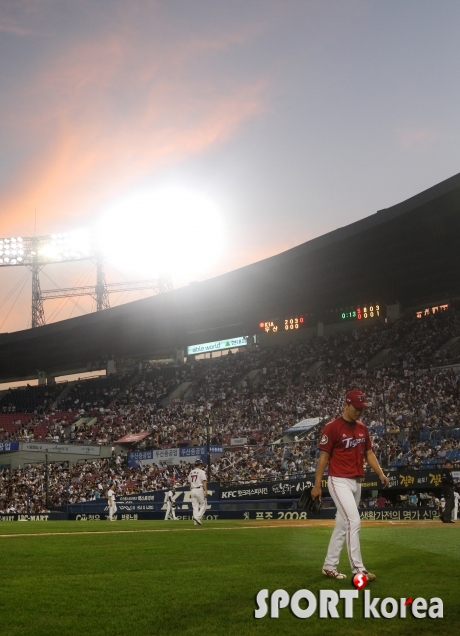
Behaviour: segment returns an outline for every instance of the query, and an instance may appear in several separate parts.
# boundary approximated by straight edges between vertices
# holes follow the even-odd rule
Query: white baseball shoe
[[[194,516],[194,522],[198,525],[202,525],[200,520],[195,518]]]
[[[329,578],[340,579],[345,579],[347,578],[345,574],[338,572],[337,569],[333,569],[329,570],[324,568],[322,570],[322,574],[327,577]]]

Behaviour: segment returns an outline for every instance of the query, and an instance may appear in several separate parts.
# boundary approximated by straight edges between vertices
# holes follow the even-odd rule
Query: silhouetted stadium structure
[[[256,334],[261,321],[304,315],[310,329],[316,331],[318,322],[331,322],[342,312],[361,304],[380,302],[382,307],[398,303],[404,308],[415,308],[431,302],[440,302],[460,296],[460,251],[458,247],[460,232],[460,173],[403,202],[275,256],[215,278],[153,297],[103,311],[28,330],[0,335],[0,381],[5,382],[36,378],[39,372],[49,377],[105,368],[108,360],[132,360],[136,362],[150,357],[169,356],[191,344]]]

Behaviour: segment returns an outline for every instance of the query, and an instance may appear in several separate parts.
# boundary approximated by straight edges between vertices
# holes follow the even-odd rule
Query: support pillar
[[[97,273],[95,290],[96,304],[96,310],[99,311],[110,308],[108,293],[107,292],[105,276],[103,265],[103,261],[102,256],[98,255],[96,262]]]
[[[107,376],[114,374],[116,374],[116,361],[113,359],[107,361],[107,365],[106,370]]]
[[[31,268],[32,276],[32,288],[31,327],[35,328],[46,324],[40,285],[39,274],[41,268],[37,265],[34,264]]]

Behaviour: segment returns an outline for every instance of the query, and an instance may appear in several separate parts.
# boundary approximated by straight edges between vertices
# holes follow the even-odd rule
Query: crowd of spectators
[[[110,484],[118,494],[128,494],[136,492],[149,492],[161,489],[174,482],[177,486],[185,484],[187,471],[185,466],[179,466],[175,469],[152,466],[134,469],[128,468],[123,458],[119,455],[113,458],[81,462],[71,465],[67,462],[54,462],[47,465],[36,464],[19,468],[13,471],[6,469],[0,470],[0,513],[11,513],[44,512],[54,507],[94,500],[106,496]]]
[[[224,482],[275,479],[313,471],[316,463],[316,444],[314,436],[292,445],[276,444],[288,428],[305,418],[331,419],[340,413],[345,392],[356,385],[364,391],[371,405],[364,417],[370,429],[376,454],[384,466],[429,466],[447,457],[460,458],[460,422],[458,417],[460,373],[458,368],[439,368],[442,363],[456,363],[455,338],[460,336],[460,308],[453,303],[448,309],[417,318],[414,314],[393,323],[378,322],[366,327],[262,349],[256,346],[248,351],[161,368],[150,368],[107,378],[83,381],[70,385],[59,401],[57,388],[33,392],[47,399],[30,414],[31,420],[13,431],[1,430],[1,413],[17,413],[16,389],[3,396],[0,402],[0,441],[15,439],[110,445],[130,433],[148,433],[140,448],[161,448],[182,445],[204,445],[206,438],[205,418],[211,419],[211,444],[229,446],[232,438],[247,437],[248,446],[225,454],[213,463],[212,476]],[[52,501],[62,500],[65,484],[70,482],[69,501],[88,497],[95,482],[103,492],[108,459],[82,466],[66,468],[56,464],[51,469],[55,483]],[[159,487],[173,480],[184,481],[186,470],[180,468],[142,469],[135,474],[125,466],[116,464],[110,469],[121,471],[118,477],[122,489]],[[24,488],[27,481],[34,484],[42,468],[37,466],[3,477],[0,495],[11,506],[11,499],[5,496],[5,488],[23,494],[17,498],[24,505]],[[170,400],[171,393],[185,382],[191,383],[190,399]],[[371,361],[383,348],[390,351],[382,366],[372,367]],[[319,374],[310,377],[309,370],[316,361],[324,361]]]

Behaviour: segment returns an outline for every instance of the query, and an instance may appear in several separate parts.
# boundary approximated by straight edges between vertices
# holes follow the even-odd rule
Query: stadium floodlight
[[[103,273],[103,258],[98,249],[95,235],[87,231],[77,231],[70,233],[62,233],[45,236],[25,237],[12,237],[0,238],[0,267],[25,266],[32,272],[32,315],[31,326],[35,327],[45,324],[45,319],[39,277],[39,272],[45,265],[50,264],[86,260],[92,260],[96,262],[98,275],[98,284],[97,302],[98,310],[109,306],[105,300],[107,295]]]
[[[52,234],[48,242],[41,245],[38,252],[39,258],[46,259],[50,259],[54,262],[59,262],[86,259],[96,255],[97,249],[95,245],[95,240],[90,236],[89,232],[81,232]]]
[[[27,237],[9,237],[0,239],[0,266],[10,266],[14,265],[29,266],[42,266],[47,264],[90,259],[98,259],[99,253],[95,236],[88,231],[76,231],[78,232],[55,234],[49,236]]]

